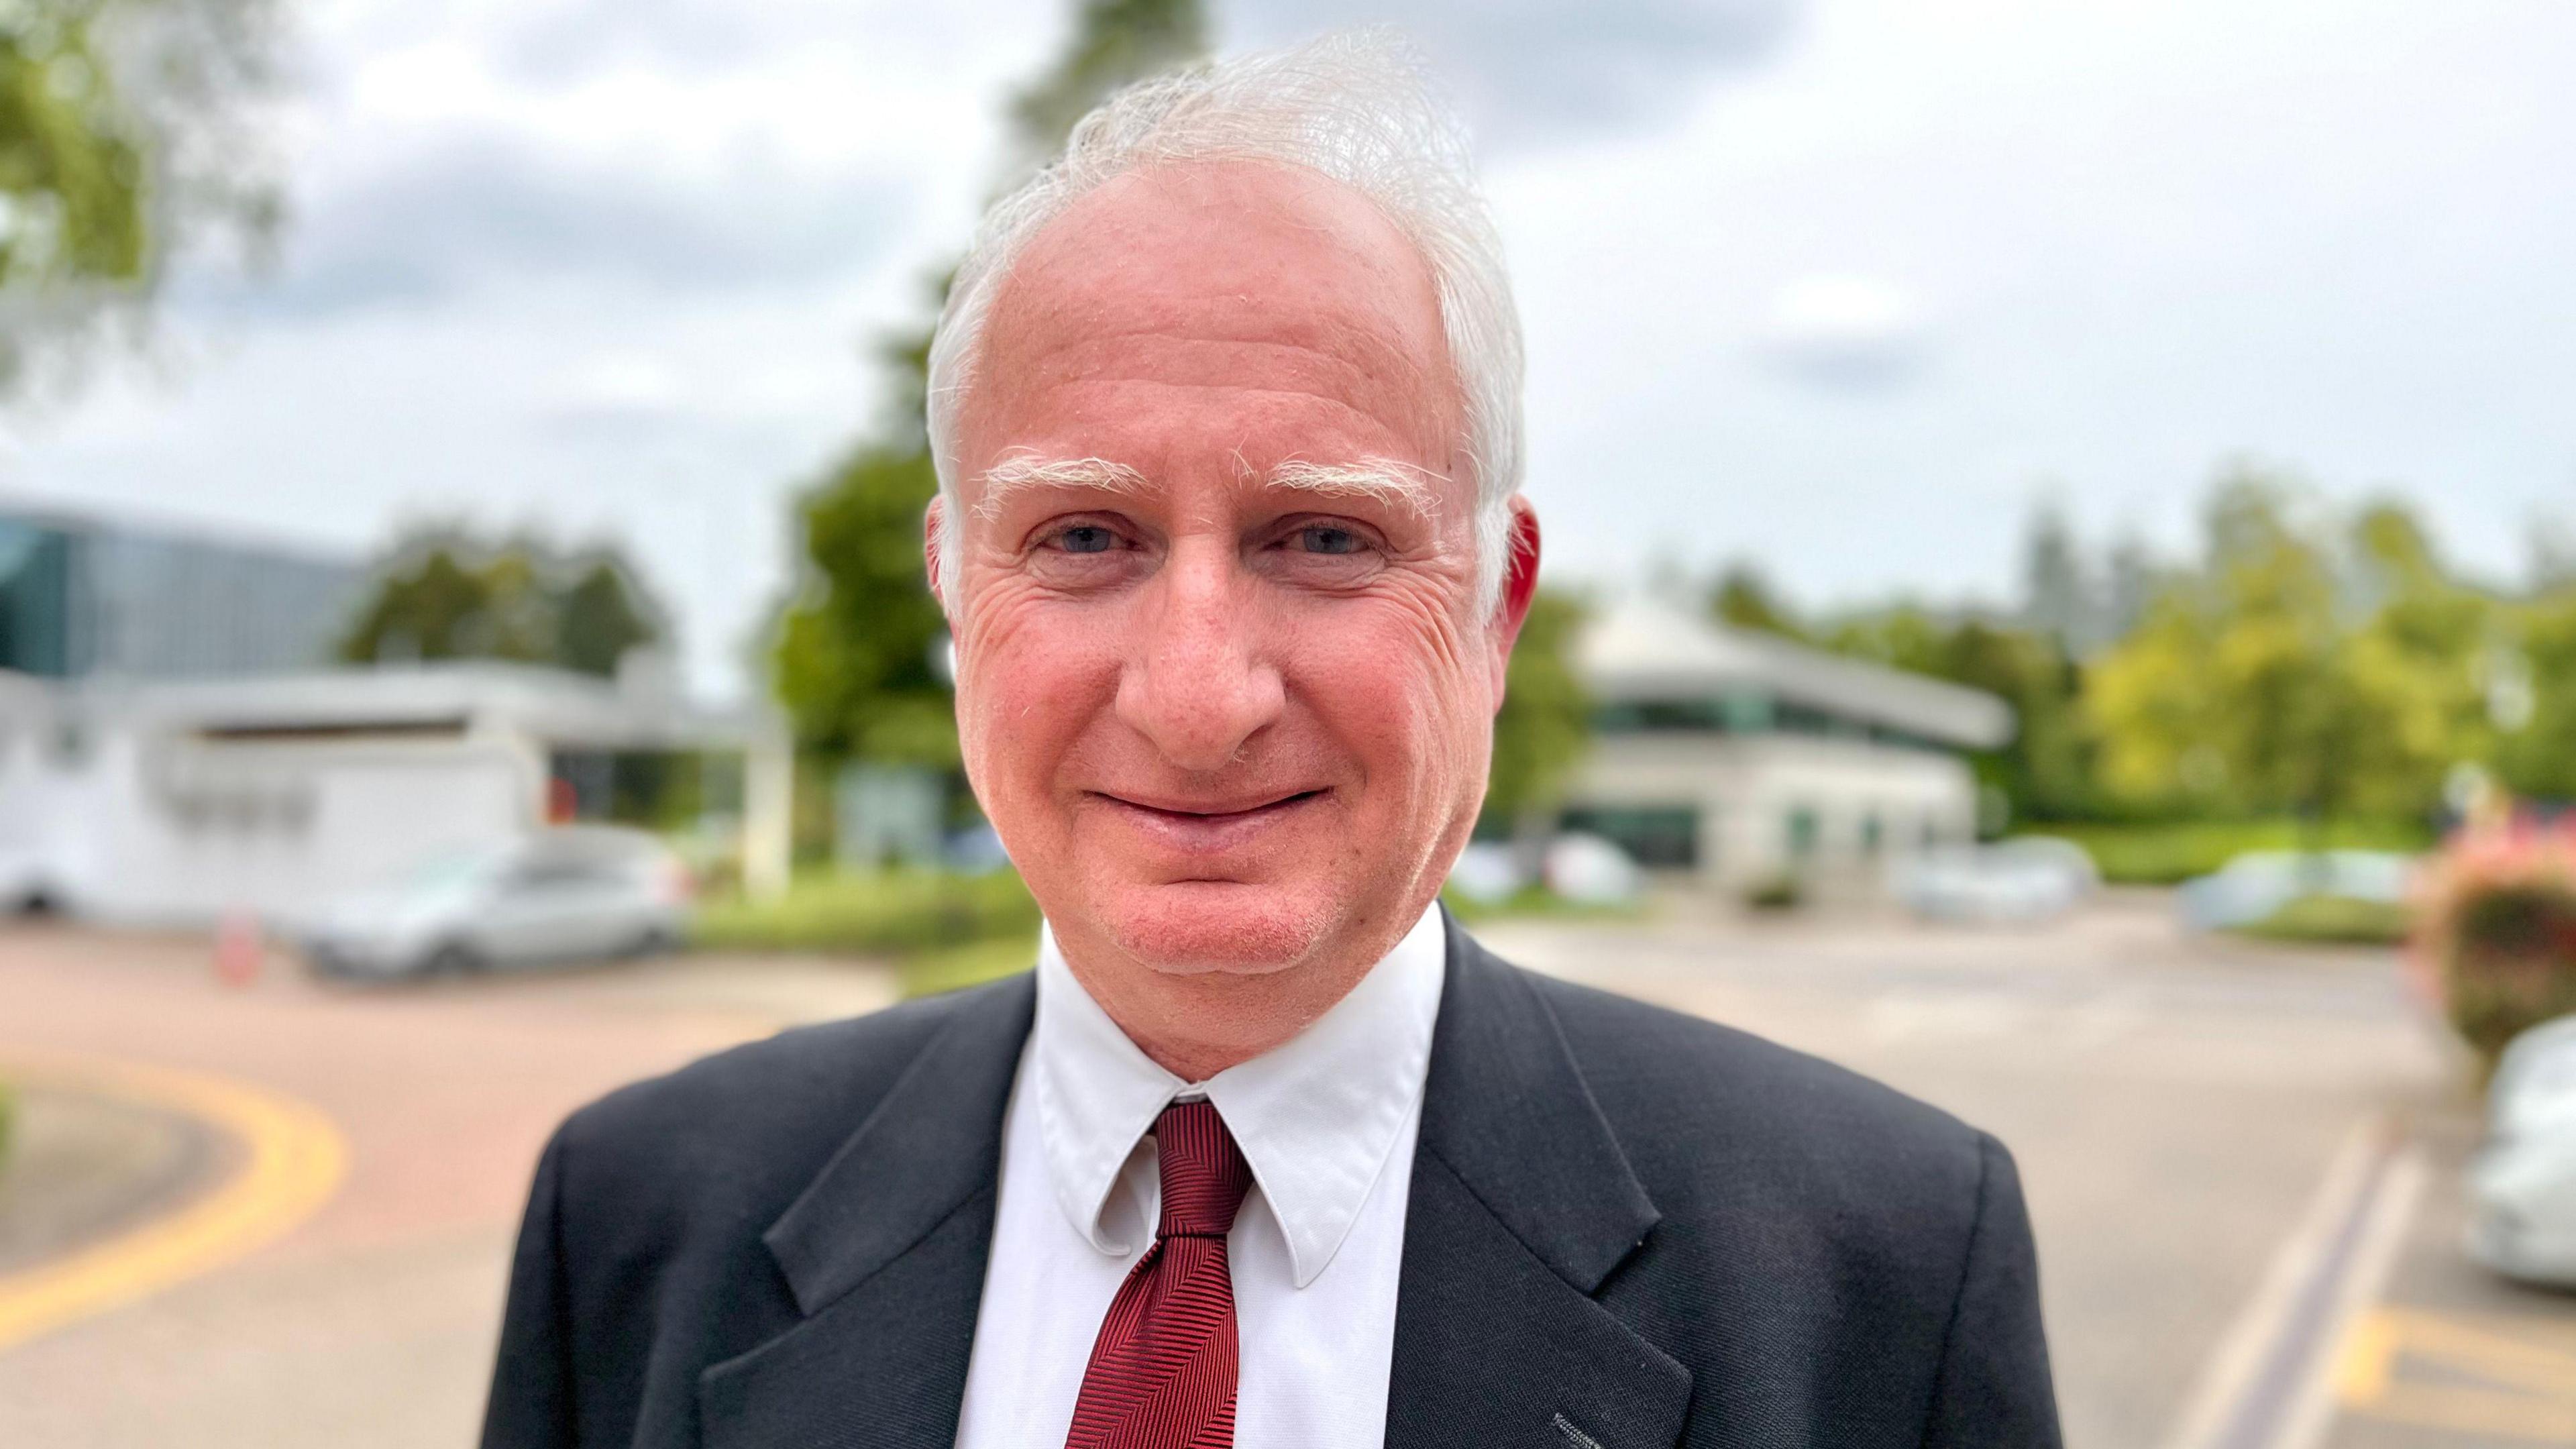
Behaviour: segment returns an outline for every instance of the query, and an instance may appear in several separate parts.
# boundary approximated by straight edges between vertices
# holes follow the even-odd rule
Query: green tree
[[[2429,565],[2429,553],[2410,561],[2402,519],[2364,519],[2364,541],[2389,576],[2387,596],[2360,626],[2348,619],[2345,582],[2329,541],[2293,517],[2291,491],[2281,480],[2242,470],[2222,481],[2208,512],[2206,565],[2166,587],[2138,626],[2085,672],[2084,707],[2101,740],[2103,783],[2134,806],[2227,814],[2289,811],[2313,820],[2417,812],[2432,803],[2450,748],[2451,706],[2419,697],[2450,656],[2454,602],[2400,576]]]
[[[1011,105],[1021,164],[1032,170],[1053,160],[1075,124],[1109,94],[1134,81],[1165,72],[1204,55],[1209,47],[1201,0],[1082,0],[1070,41],[1049,72],[1024,89]]]
[[[1839,624],[1822,642],[1833,651],[1982,690],[2003,698],[2016,712],[2016,733],[2003,747],[1970,757],[1981,781],[2002,791],[2016,821],[2074,819],[2091,814],[2098,804],[2091,780],[2093,751],[2078,709],[2079,669],[2053,634],[1970,617],[1951,624],[1914,605],[1900,605]]]
[[[937,485],[926,448],[910,441],[864,446],[800,504],[801,529],[811,570],[806,591],[782,619],[773,657],[777,691],[791,712],[802,746],[828,758],[955,767],[958,749],[950,687],[936,661],[945,626],[937,601],[925,586],[921,520]]]
[[[1572,652],[1586,611],[1576,597],[1543,587],[1535,595],[1507,669],[1505,699],[1495,721],[1491,767],[1485,810],[1489,818],[1507,823],[1519,838],[1542,832],[1552,824],[1568,778],[1588,742],[1592,704],[1578,676]]]
[[[1725,568],[1710,595],[1708,606],[1711,616],[1720,622],[1805,642],[1810,636],[1798,622],[1792,610],[1783,602],[1765,574],[1750,562],[1737,561]]]
[[[2495,757],[2498,775],[2507,787],[2524,795],[2576,803],[2576,582],[2541,594],[2519,610],[2513,626],[2519,638],[2509,655],[2512,678],[2491,680],[2499,703],[2512,699],[2497,724],[2500,731]]]
[[[491,547],[452,530],[437,530],[399,547],[340,644],[340,657],[354,663],[381,663],[479,658],[545,664],[611,678],[628,651],[659,641],[658,610],[636,587],[633,572],[610,550],[563,557],[528,539]]]
[[[660,632],[645,615],[621,565],[601,557],[576,573],[571,584],[560,592],[556,609],[553,657],[567,669],[613,678],[622,659],[632,650],[655,642]]]
[[[876,426],[797,506],[804,557],[801,581],[774,631],[771,662],[774,688],[793,719],[802,749],[829,762],[855,759],[954,768],[958,757],[951,689],[938,662],[944,643],[944,617],[924,585],[922,518],[937,489],[923,415],[930,329],[924,326],[890,338],[877,349],[885,397]],[[1205,50],[1205,18],[1199,0],[1082,0],[1067,46],[1055,64],[1013,101],[1015,175],[1054,159],[1074,122],[1114,90],[1196,58]],[[944,274],[931,288],[934,309],[946,293]]]
[[[190,243],[220,234],[255,243],[270,235],[278,215],[278,193],[258,137],[258,103],[270,88],[276,17],[273,0],[15,0],[0,9],[0,299],[0,390],[17,391],[42,356],[76,357],[88,340],[118,320],[139,323],[172,257]]]
[[[2053,640],[2062,654],[2079,657],[2087,654],[2100,642],[2098,631],[2101,608],[2091,573],[2070,523],[2061,507],[2046,503],[2034,511],[2025,537],[2023,570],[2024,614],[2029,626]]]

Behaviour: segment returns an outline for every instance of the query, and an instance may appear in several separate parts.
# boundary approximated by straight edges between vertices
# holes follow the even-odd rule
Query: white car
[[[1959,845],[1935,848],[1890,866],[1888,891],[1911,912],[1925,919],[1976,922],[2039,921],[2060,915],[2082,903],[2099,887],[2099,876],[2091,857],[2076,843],[2051,837],[2027,836],[1984,845]]]
[[[2185,923],[2195,930],[2218,930],[2249,926],[2268,919],[2293,901],[2305,896],[2333,896],[2394,905],[2405,901],[2416,859],[2397,852],[2338,849],[2318,852],[2256,851],[2237,855],[2217,872],[2183,882],[2176,899]]]
[[[2566,1016],[2525,1031],[2508,1046],[2490,1086],[2488,1136],[2468,1171],[2470,1218],[2467,1246],[2472,1257],[2506,1277],[2576,1287],[2576,1016]]]
[[[611,957],[667,949],[681,941],[691,892],[689,871],[667,847],[646,832],[615,827],[577,826],[548,829],[507,845],[433,858],[393,885],[340,900],[295,932],[309,964],[325,974],[376,979],[465,972],[585,958]]]

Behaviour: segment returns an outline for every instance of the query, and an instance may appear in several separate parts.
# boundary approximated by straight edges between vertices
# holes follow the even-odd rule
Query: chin
[[[1100,914],[1108,933],[1129,957],[1159,972],[1180,975],[1267,975],[1303,965],[1333,938],[1342,913],[1331,904],[1337,893],[1326,888],[1214,882],[1122,886]]]

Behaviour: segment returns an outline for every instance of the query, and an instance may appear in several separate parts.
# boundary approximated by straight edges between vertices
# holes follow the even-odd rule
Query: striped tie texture
[[[1157,1121],[1161,1211],[1155,1241],[1135,1265],[1113,1301],[1088,1362],[1066,1449],[1231,1449],[1238,1374],[1237,1339],[1226,1235],[1253,1179],[1250,1168],[1211,1102],[1172,1103]]]

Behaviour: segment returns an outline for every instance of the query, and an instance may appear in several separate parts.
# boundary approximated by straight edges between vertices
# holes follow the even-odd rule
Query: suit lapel
[[[1390,1388],[1387,1449],[1458,1445],[1575,1449],[1668,1449],[1679,1437],[1691,1397],[1691,1374],[1591,1297],[1652,1229],[1659,1218],[1596,1106],[1547,1005],[1527,978],[1487,955],[1453,922],[1408,1208]]]
[[[1033,1013],[1033,979],[1023,976],[958,998],[953,1019],[936,1034],[859,1129],[764,1237],[805,1317],[795,1327],[744,1355],[710,1367],[699,1378],[699,1413],[709,1449],[793,1444],[805,1449],[867,1446],[871,1449],[947,1449],[954,1437],[991,1241],[1003,1112]]]

